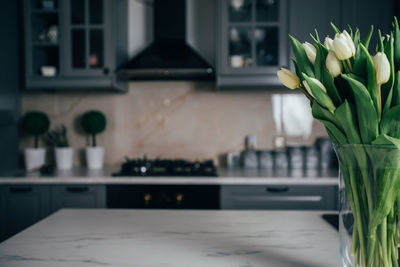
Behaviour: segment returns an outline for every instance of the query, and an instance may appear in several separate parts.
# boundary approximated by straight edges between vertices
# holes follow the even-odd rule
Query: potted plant
[[[22,119],[22,127],[23,131],[30,135],[34,136],[34,148],[25,148],[24,153],[25,165],[27,170],[33,170],[38,168],[44,165],[45,161],[45,148],[39,148],[39,136],[43,135],[49,128],[50,122],[48,117],[45,113],[37,111],[30,111],[25,114]]]
[[[73,165],[73,158],[74,150],[71,146],[70,148],[67,136],[67,131],[66,126],[62,125],[50,131],[46,135],[47,140],[55,149],[55,156],[57,169],[63,170],[67,170],[72,169]]]
[[[97,146],[96,141],[96,136],[105,130],[107,121],[105,116],[102,112],[94,110],[90,110],[83,114],[81,122],[82,122],[82,126],[85,132],[91,136],[92,144],[91,148],[90,146],[86,148],[86,161],[89,169],[100,169],[103,167],[104,157],[104,147]]]

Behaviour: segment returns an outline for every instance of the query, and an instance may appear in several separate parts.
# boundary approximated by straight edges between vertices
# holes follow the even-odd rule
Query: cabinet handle
[[[267,192],[276,193],[282,193],[287,192],[289,191],[289,187],[267,187],[266,190]]]
[[[32,187],[12,187],[8,189],[10,190],[8,191],[15,193],[21,193],[32,192]]]
[[[86,186],[82,186],[84,187],[68,187],[67,186],[66,191],[76,193],[84,192],[88,192],[89,190],[90,189]]]

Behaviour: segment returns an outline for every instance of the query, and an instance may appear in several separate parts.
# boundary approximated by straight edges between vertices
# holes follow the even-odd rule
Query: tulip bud
[[[390,77],[390,64],[386,55],[382,52],[378,52],[373,58],[374,65],[376,74],[376,80],[377,84],[382,84],[387,83]]]
[[[331,51],[330,51],[327,56],[326,61],[326,67],[330,74],[334,77],[336,77],[341,74],[342,70],[342,65],[341,63],[336,56],[335,52]]]
[[[300,83],[300,80],[298,76],[290,71],[290,70],[283,68],[281,68],[277,73],[277,75],[280,81],[287,87],[291,89],[295,89],[299,87]]]
[[[307,42],[304,42],[302,45],[305,51],[308,58],[313,65],[315,63],[316,55],[316,48],[311,44]]]
[[[335,53],[339,60],[345,60],[355,55],[355,47],[353,42],[351,38],[348,34],[346,30],[344,32],[340,34],[336,34],[335,37],[333,41],[333,49]]]
[[[312,81],[326,93],[327,91],[324,85],[318,80],[314,78],[310,78]],[[313,95],[311,90],[307,82],[305,81],[303,81],[303,84],[306,89],[310,95],[314,97],[314,95]]]
[[[348,44],[351,49],[352,53],[352,57],[353,56],[355,55],[356,49],[353,41],[351,37],[345,29],[343,32],[346,37],[347,41]]]
[[[333,50],[333,40],[331,38],[327,37],[325,37],[325,39],[324,43],[325,47],[329,50]]]

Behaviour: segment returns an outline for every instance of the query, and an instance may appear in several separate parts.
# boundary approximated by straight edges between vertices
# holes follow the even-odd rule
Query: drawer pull
[[[32,192],[32,187],[12,187],[8,189],[10,190],[8,191],[15,193],[23,193]]]
[[[88,192],[89,190],[89,188],[85,186],[86,187],[68,187],[67,186],[66,191],[75,193]]]
[[[267,192],[276,193],[282,193],[287,192],[289,191],[289,187],[267,187],[266,190]]]

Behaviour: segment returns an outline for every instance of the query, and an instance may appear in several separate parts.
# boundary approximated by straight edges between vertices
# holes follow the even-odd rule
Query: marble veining
[[[0,267],[26,267],[54,267],[77,266],[90,267],[99,266],[154,267],[206,266],[213,267],[263,267],[267,266],[282,267],[340,267],[338,247],[338,233],[322,219],[320,212],[286,211],[230,211],[180,210],[61,210],[1,244],[0,245]]]

